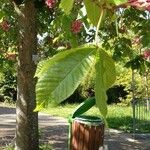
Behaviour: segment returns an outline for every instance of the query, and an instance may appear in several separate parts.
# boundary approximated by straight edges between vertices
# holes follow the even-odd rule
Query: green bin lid
[[[84,124],[94,125],[98,126],[97,125],[103,124],[103,122],[101,118],[94,116],[82,115],[78,117],[73,118],[75,119],[73,120]]]

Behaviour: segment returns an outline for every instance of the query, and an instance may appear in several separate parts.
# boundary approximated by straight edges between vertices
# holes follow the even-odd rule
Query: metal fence
[[[136,99],[132,100],[133,116],[133,133],[142,133],[146,131],[144,130],[143,132],[142,128],[143,130],[143,125],[145,130],[146,126],[148,131],[150,128],[150,98],[146,98],[144,99]]]

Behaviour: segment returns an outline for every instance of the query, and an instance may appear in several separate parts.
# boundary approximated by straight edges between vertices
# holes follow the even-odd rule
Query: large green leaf
[[[64,11],[67,15],[69,14],[73,6],[74,2],[74,0],[61,0],[60,6]]]
[[[50,59],[40,64],[38,68],[35,76],[39,77],[38,78],[38,81],[36,87],[37,108],[38,109],[39,109],[45,105],[47,105],[48,102],[52,102],[59,103],[61,102],[71,95],[92,67],[95,60],[94,58],[95,56],[96,49],[94,46],[88,47],[90,46],[86,47],[82,47],[61,52],[56,55]]]
[[[107,97],[106,92],[108,88],[110,88],[115,81],[116,77],[114,61],[113,60],[105,51],[101,50],[100,49],[97,53],[97,58],[95,67],[96,69],[96,79],[95,90],[96,104],[100,111],[103,116],[106,117],[107,113]]]

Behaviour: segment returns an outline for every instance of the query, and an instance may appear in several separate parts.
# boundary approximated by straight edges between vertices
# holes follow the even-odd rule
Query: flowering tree
[[[118,13],[131,6],[139,10],[138,15],[134,18],[139,22],[140,16],[142,12],[140,10],[145,10],[149,11],[149,1],[139,0],[128,1],[126,0],[92,0],[61,0],[61,2],[56,0],[14,0],[10,2],[3,1],[3,3],[14,7],[17,13],[19,20],[18,24],[19,32],[18,51],[18,89],[17,112],[16,144],[16,149],[20,149],[24,150],[31,149],[38,149],[38,124],[37,113],[33,112],[35,108],[35,89],[36,77],[38,77],[38,81],[36,86],[37,110],[46,106],[50,102],[59,103],[71,95],[91,69],[96,69],[95,93],[96,99],[96,103],[104,117],[107,113],[106,99],[107,101],[106,91],[115,81],[115,68],[114,61],[106,49],[108,43],[106,41],[115,44],[115,55],[120,49],[119,57],[121,57],[127,53],[127,51],[121,51],[119,46],[124,47],[130,52],[129,45],[131,45],[130,41],[123,37],[118,36],[120,31],[125,33],[127,29],[124,25],[124,22],[129,23],[135,16],[126,15],[122,25],[117,29],[117,25],[111,31],[111,27],[114,27],[114,20],[122,21]],[[37,55],[37,33],[40,33],[40,27],[37,31],[37,22],[41,27],[44,23],[46,25],[45,32],[54,29],[56,37],[49,37],[47,38],[49,42],[57,47],[57,41],[60,40],[66,49],[71,48],[71,49],[64,51],[45,61],[39,63],[35,76],[36,65],[37,65],[35,59]],[[90,38],[91,43],[82,45],[88,41],[84,36],[85,28],[92,25],[94,30],[96,29],[95,35],[90,35],[91,39]],[[11,26],[7,20],[3,17],[1,17],[1,28],[6,35],[11,30]],[[140,30],[141,32],[144,47],[148,47],[148,41],[147,30]],[[145,18],[142,20],[145,24],[146,29],[149,27],[149,20],[145,19],[148,15],[147,11],[145,14],[142,14]],[[58,7],[59,6],[64,12],[61,17],[54,20],[57,15],[62,13]],[[84,4],[87,16],[80,10]],[[149,58],[148,48],[144,54],[144,58]],[[43,22],[42,25],[37,19],[37,15]],[[45,9],[49,9],[49,14],[47,15]],[[107,32],[108,37],[100,31]],[[79,40],[79,36],[83,38],[84,42]],[[65,35],[66,43],[62,40]],[[45,16],[49,17],[49,21],[47,21]],[[47,24],[50,22],[51,29]],[[129,14],[126,11],[123,15]],[[64,34],[59,34],[61,30]],[[78,18],[78,14],[80,14],[80,18]],[[115,37],[113,34],[115,30]],[[1,13],[0,16],[4,16]],[[15,19],[16,17],[10,17]],[[141,57],[139,57],[141,61]]]
[[[37,110],[48,105],[49,102],[60,103],[73,93],[80,83],[92,68],[95,68],[96,72],[95,89],[96,104],[100,111],[103,116],[106,117],[107,111],[106,100],[107,102],[106,90],[111,87],[115,80],[116,75],[115,74],[115,68],[114,61],[108,53],[106,52],[105,47],[103,42],[99,36],[99,29],[103,28],[104,24],[107,26],[108,25],[104,23],[112,20],[113,17],[119,18],[118,12],[120,8],[124,11],[124,8],[132,7],[141,10],[149,10],[150,3],[147,1],[137,0],[131,1],[123,0],[125,1],[116,0],[100,1],[96,0],[96,1],[85,0],[83,1],[90,24],[96,27],[95,39],[94,42],[87,45],[83,45],[79,47],[64,52],[54,56],[54,57],[41,63],[35,75],[38,77],[38,82],[36,87],[37,99]],[[74,0],[69,1],[61,0],[60,6],[64,11],[68,15],[71,11],[73,6]],[[82,26],[81,22],[77,20],[70,26],[73,33],[79,33]],[[127,38],[120,38],[117,45],[118,47],[122,41],[126,46]],[[52,1],[46,1],[50,3]],[[58,74],[59,71],[62,74]]]

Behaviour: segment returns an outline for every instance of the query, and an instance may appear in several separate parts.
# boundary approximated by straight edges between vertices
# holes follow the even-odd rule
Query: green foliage
[[[150,48],[150,30],[149,32],[150,24],[150,19],[146,19],[148,20],[143,20],[142,22],[142,26],[140,31],[141,37],[141,42],[143,46],[143,47]],[[145,17],[147,17],[146,15]]]
[[[114,5],[119,5],[128,1],[126,0],[110,0],[106,1],[102,0],[96,0],[92,1],[90,0],[78,1],[71,0],[65,1],[67,0],[58,1],[54,9],[48,9],[48,7],[39,7],[44,5],[44,0],[38,0],[34,3],[39,6],[37,10],[38,14],[37,16],[38,24],[38,33],[44,39],[39,42],[39,53],[42,57],[46,57],[51,56],[55,54],[61,50],[55,50],[63,47],[66,49],[74,48],[87,42],[93,42],[95,34],[95,27],[92,32],[88,31],[92,23],[96,27],[103,9],[104,11],[104,16],[102,19],[103,26],[99,29],[97,29],[99,36],[100,45],[103,46],[99,48],[102,48],[110,53],[116,61],[122,61],[122,68],[125,63],[127,67],[138,70],[141,74],[149,72],[149,63],[142,58],[142,54],[144,50],[149,48],[150,23],[149,12],[140,11],[133,8],[129,9],[114,9]],[[38,86],[43,86],[43,87],[37,90],[44,94],[39,95],[41,100],[38,99],[44,106],[48,99],[52,101],[54,99],[58,99],[58,103],[68,97],[75,89],[81,81],[83,73],[79,68],[76,70],[81,71],[80,74],[74,72],[74,76],[72,77],[77,83],[69,82],[68,88],[69,94],[64,90],[64,83],[61,82],[62,77],[61,74],[58,74],[58,71],[67,72],[66,70],[71,68],[76,59],[79,61],[78,55],[73,58],[74,59],[68,57],[80,49],[76,48],[74,52],[72,50],[64,52],[68,56],[62,55],[64,54],[57,55],[49,60],[44,61],[43,66],[41,62],[37,71],[37,76],[39,77]],[[0,49],[2,52],[0,56],[1,63],[5,63],[5,54],[9,51],[13,52],[17,50],[17,45],[16,34],[18,30],[16,18],[16,13],[14,12],[9,0],[0,0],[0,19],[6,19],[10,24],[10,29],[7,33],[0,28],[1,41],[0,45]],[[105,91],[111,86],[114,81],[111,77],[113,70],[109,69],[103,70],[103,57],[102,59],[103,54],[101,54],[97,60],[96,68],[96,96],[100,89],[100,93],[99,99],[97,104],[101,107],[104,105],[103,111],[105,116],[106,112],[106,96]],[[81,33],[75,34],[71,32],[71,22],[79,18],[82,21],[84,21],[84,26]],[[108,78],[111,82],[105,83],[105,70],[109,70],[111,71]],[[84,71],[87,73],[90,70],[95,69],[91,64],[87,66],[81,65],[88,70]],[[84,5],[88,14],[83,15],[79,9]],[[134,43],[133,40],[135,36],[139,36],[141,40],[140,44],[138,43]],[[129,81],[126,80],[126,90],[129,86]],[[19,0],[16,3],[20,4],[25,1]],[[61,88],[56,88],[58,84],[60,82],[61,84]],[[60,7],[64,9],[65,15],[59,7],[60,2]],[[71,61],[69,63],[71,67],[67,68],[68,64],[67,61]],[[53,77],[55,78],[51,79],[49,84],[49,76]],[[46,86],[47,90],[43,92],[44,86]],[[104,79],[100,78],[99,75],[103,75]],[[64,59],[66,59],[65,64],[62,64]],[[47,87],[52,87],[50,92]],[[61,55],[64,58],[56,58]],[[57,77],[57,82],[52,79],[56,79]],[[56,63],[52,63],[52,61],[56,61]],[[92,66],[92,68],[88,68],[88,66]],[[81,78],[79,82],[77,78]],[[59,95],[57,91],[61,91]],[[108,59],[111,63],[113,61]],[[69,88],[73,86],[73,89]],[[65,82],[66,87],[67,82]],[[102,86],[104,88],[102,91]],[[53,68],[49,70],[49,68]],[[55,88],[58,90],[54,90]],[[107,62],[107,56],[106,59]]]
[[[40,63],[35,76],[38,77],[38,81],[36,87],[37,106],[36,110],[38,110],[48,105],[48,103],[52,103],[54,102],[58,104],[59,103],[63,101],[72,94],[86,76],[91,69],[94,65],[95,63],[95,59],[97,62],[95,67],[96,69],[96,87],[95,85],[96,104],[102,114],[102,115],[106,117],[107,111],[107,102],[106,91],[111,87],[115,80],[115,67],[114,62],[110,56],[105,52],[99,49],[98,49],[94,46],[85,46],[87,47],[82,47],[62,52],[47,60]],[[98,51],[98,55],[96,57],[96,51]],[[61,74],[58,73],[60,72]]]
[[[5,13],[2,11],[0,11],[0,21],[1,23],[1,19],[5,16]]]
[[[107,119],[108,124],[109,128],[112,128],[125,131],[126,132],[132,132],[133,129],[132,108],[131,106],[113,105],[108,105],[108,114],[106,119]],[[74,111],[78,106],[78,104],[68,104],[64,105],[60,105],[56,107],[49,107],[43,111],[51,115],[66,118],[66,120],[68,120],[68,116],[74,112]],[[93,107],[84,114],[88,115],[97,116],[99,117],[100,116],[98,108],[94,107]],[[143,125],[141,129],[144,132],[150,133],[150,128],[149,126],[145,126]],[[143,120],[144,121],[148,123],[147,120],[148,122],[149,115],[148,118],[145,120]],[[143,121],[141,119],[141,124],[142,122]]]
[[[12,101],[16,101],[17,89],[16,83],[17,85],[16,81],[17,83],[16,78],[16,74],[10,70],[8,70],[2,73],[3,76],[3,78],[4,79],[0,80],[0,101],[7,101],[11,102]]]
[[[120,5],[125,3],[129,1],[127,0],[108,0],[108,2],[116,5]]]
[[[131,95],[131,79],[132,75],[131,74],[131,70],[123,67],[123,65],[116,64],[116,80],[113,86],[108,89],[106,93],[107,93],[107,104],[111,104],[115,103],[115,104],[119,103],[123,103],[124,104],[129,105],[131,100],[132,100]],[[95,96],[94,85],[95,87],[95,72],[96,71],[92,70],[87,74],[87,76],[83,82],[81,84],[76,92],[77,95],[77,91],[83,99],[84,99]],[[72,99],[74,100],[73,102],[79,102],[76,99],[75,95],[71,95],[75,98]],[[136,85],[139,87],[140,85],[141,84]],[[69,99],[67,102],[70,103]],[[72,102],[72,100],[70,101]]]
[[[95,71],[95,67],[93,67],[88,73],[84,80],[82,81],[80,87],[79,87],[81,95],[85,98],[83,99],[90,97],[94,97],[95,95],[94,87],[95,85],[95,79],[96,75]]]
[[[14,11],[13,5],[11,5],[9,0],[1,0],[0,3],[0,23],[4,20],[6,20],[7,21],[9,25],[9,29],[8,31],[4,31],[1,27],[0,25],[0,36],[1,40],[0,45],[0,50],[4,50],[2,51],[5,52],[10,48],[14,47],[14,46],[16,43],[17,38],[16,38],[17,36],[16,35],[18,30],[17,26],[17,22],[15,16],[16,18],[16,13]]]
[[[53,150],[52,146],[49,144],[41,144],[39,148],[39,150]]]
[[[119,103],[123,104],[126,100],[128,93],[129,95],[128,90],[127,92],[125,88],[127,88],[121,84],[123,83],[118,84],[120,85],[115,85],[108,89],[107,91],[108,101],[107,99],[107,104],[115,104],[113,103],[117,104]]]
[[[50,102],[60,103],[73,93],[83,79],[85,75],[86,75],[93,65],[94,61],[94,54],[97,48],[93,47],[81,47],[79,48],[78,48],[62,52],[47,60],[41,65],[40,69],[37,70],[36,75],[38,78],[38,82],[36,86],[37,108],[38,109],[39,109],[44,106],[45,106]]]
[[[131,47],[132,47],[131,42],[131,40],[129,38],[125,37],[118,37],[113,44],[114,44],[113,47],[114,45],[114,50],[113,57],[116,61],[121,60],[122,60],[126,57],[130,57],[131,58],[133,54],[133,51]]]
[[[16,54],[15,52],[17,48],[16,49],[17,37],[17,33],[18,29],[17,24],[18,26],[15,16],[16,18],[16,12],[15,14],[14,9],[12,3],[11,5],[9,0],[1,0],[0,3],[0,22],[1,24],[4,20],[7,24],[8,28],[8,30],[4,30],[0,23],[0,40],[1,38],[0,47],[0,66],[1,68],[0,73],[3,77],[4,78],[0,80],[0,92],[1,100],[3,101],[7,100],[9,101],[16,100],[16,83],[15,64],[15,59],[13,60],[11,60],[11,54]]]
[[[64,11],[66,14],[69,14],[72,9],[74,2],[74,0],[61,0],[60,6]]]
[[[14,150],[14,145],[10,144],[10,145],[5,147],[3,150]]]
[[[140,56],[137,56],[133,59],[127,62],[125,66],[125,67],[130,68],[133,70],[138,70],[140,74],[141,72],[141,74],[144,73],[146,71],[146,67],[145,62],[142,56],[138,55]]]
[[[102,9],[101,11],[102,7],[101,9],[98,4],[97,5],[98,0],[94,1],[88,0],[84,0],[85,7],[86,9],[87,15],[91,22],[94,26],[97,26],[101,13]]]
[[[85,39],[86,39],[87,34],[84,28],[84,26],[82,29],[80,33],[76,34],[72,33],[71,29],[71,25],[73,21],[77,19],[78,15],[78,12],[80,8],[77,4],[73,7],[73,9],[68,16],[57,6],[55,9],[55,11],[49,10],[48,10],[44,7],[43,6],[42,10],[38,10],[38,19],[39,31],[39,35],[44,38],[40,41],[39,48],[39,52],[41,53],[42,57],[43,55],[47,57],[56,54],[59,50],[56,49],[60,49],[68,49],[73,48],[86,43]]]
[[[106,92],[112,85],[115,81],[116,78],[115,67],[113,59],[104,51],[100,50],[97,55],[96,70],[96,79],[95,92],[96,100],[96,104],[103,116],[106,117],[107,113],[107,97]]]

